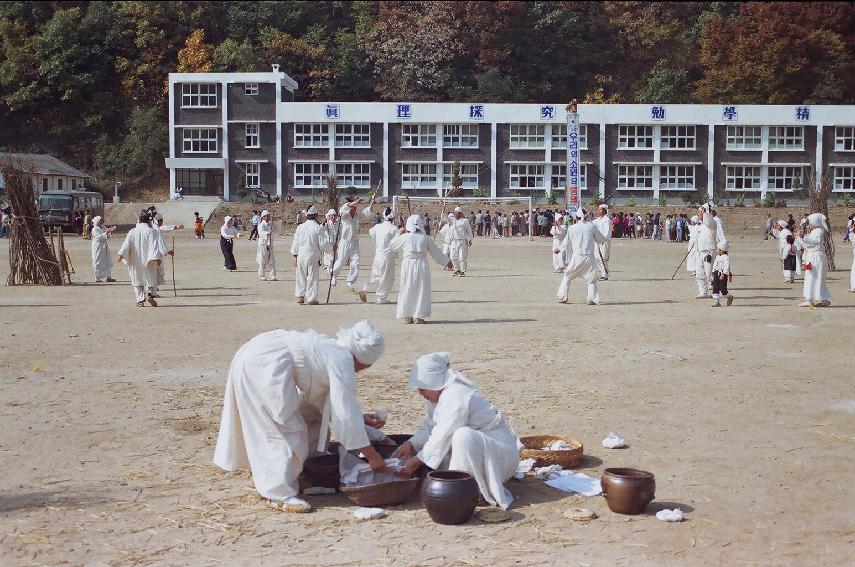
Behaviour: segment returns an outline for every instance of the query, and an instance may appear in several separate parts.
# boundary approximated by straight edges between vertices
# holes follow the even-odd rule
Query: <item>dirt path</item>
[[[255,275],[254,243],[237,243],[238,273],[224,273],[216,238],[198,242],[185,230],[178,238],[178,299],[165,292],[161,308],[134,308],[130,285],[82,283],[67,288],[0,288],[0,448],[5,476],[0,483],[0,563],[4,565],[539,565],[846,565],[855,541],[851,457],[855,435],[855,396],[851,379],[854,296],[845,293],[848,271],[831,274],[832,309],[797,309],[800,288],[782,284],[771,241],[755,246],[753,237],[732,240],[735,305],[715,311],[694,298],[694,284],[684,272],[669,280],[686,247],[646,241],[615,241],[611,280],[600,287],[604,306],[558,305],[553,296],[560,276],[550,272],[549,242],[477,240],[466,279],[453,278],[434,265],[434,313],[429,326],[406,326],[394,319],[395,306],[361,305],[342,288],[333,290],[332,305],[312,308],[295,305],[288,238],[277,242],[280,282],[260,282]],[[211,464],[227,367],[234,351],[254,334],[277,327],[312,328],[325,332],[367,316],[387,333],[387,354],[359,379],[363,407],[390,410],[389,432],[412,432],[425,406],[403,388],[410,363],[425,351],[450,350],[454,361],[512,421],[520,434],[562,433],[582,440],[587,456],[579,470],[598,477],[606,466],[636,466],[656,473],[657,499],[643,516],[625,517],[609,513],[604,499],[563,494],[532,478],[508,483],[516,498],[511,523],[446,527],[433,524],[417,501],[390,509],[386,519],[362,524],[351,518],[352,505],[343,496],[310,497],[318,511],[308,515],[278,514],[257,499],[246,474],[226,474]],[[68,241],[79,283],[88,280],[88,241]],[[578,505],[594,509],[601,517],[587,525],[573,525],[561,513]],[[676,506],[686,511],[686,522],[670,525],[652,518],[656,510]],[[613,429],[624,436],[631,447],[618,451],[603,450],[599,440]],[[373,245],[365,239],[361,282],[366,276]],[[838,264],[848,269],[852,251],[838,247]],[[583,285],[571,286],[572,300],[582,299]],[[126,283],[127,272],[118,266],[114,275]]]

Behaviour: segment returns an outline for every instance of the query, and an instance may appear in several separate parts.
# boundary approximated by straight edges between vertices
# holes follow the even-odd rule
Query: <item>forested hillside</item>
[[[10,151],[46,151],[107,179],[161,174],[167,146],[166,75],[172,71],[266,71],[276,62],[301,84],[296,100],[395,101],[564,102],[573,97],[589,102],[727,103],[853,103],[855,99],[855,4],[839,2],[798,3],[668,2],[151,2],[2,2],[0,11],[0,148]]]

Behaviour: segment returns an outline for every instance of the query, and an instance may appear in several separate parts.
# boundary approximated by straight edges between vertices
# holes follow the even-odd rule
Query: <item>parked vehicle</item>
[[[48,191],[38,195],[38,213],[40,223],[44,226],[61,226],[65,228],[78,228],[73,223],[72,212],[89,210],[91,218],[104,215],[103,197],[99,192],[83,191]]]

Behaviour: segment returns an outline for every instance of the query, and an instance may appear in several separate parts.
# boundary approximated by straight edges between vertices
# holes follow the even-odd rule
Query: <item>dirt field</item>
[[[466,279],[453,278],[433,265],[434,313],[429,326],[407,326],[394,319],[395,306],[362,305],[342,288],[334,289],[330,306],[307,307],[295,305],[288,237],[277,242],[281,281],[261,283],[255,275],[254,244],[242,240],[235,248],[240,272],[224,273],[217,238],[199,241],[187,230],[177,237],[178,299],[164,289],[161,308],[136,309],[124,266],[116,266],[117,284],[91,284],[88,241],[68,241],[77,274],[71,288],[0,288],[0,422],[4,480],[0,481],[0,563],[5,565],[666,565],[851,565],[855,528],[851,466],[855,432],[852,354],[855,295],[846,293],[852,249],[838,245],[838,266],[848,271],[831,274],[832,308],[799,310],[800,288],[783,284],[771,240],[757,247],[754,236],[732,237],[735,305],[715,310],[694,298],[694,283],[684,271],[669,279],[686,247],[658,242],[615,240],[611,280],[601,285],[602,307],[584,306],[582,284],[571,285],[572,305],[557,305],[554,294],[560,276],[551,272],[548,241],[476,241]],[[274,328],[314,328],[327,333],[366,316],[386,332],[387,354],[359,378],[363,407],[390,410],[389,432],[413,432],[425,404],[403,387],[410,363],[420,354],[444,349],[512,421],[519,434],[558,433],[581,439],[587,456],[579,470],[598,477],[607,466],[636,466],[656,473],[657,498],[644,515],[628,517],[610,513],[604,500],[561,493],[532,478],[508,483],[516,498],[510,523],[446,527],[432,523],[418,501],[390,508],[387,518],[362,524],[351,517],[352,505],[341,495],[308,498],[318,509],[308,516],[274,512],[256,497],[246,473],[228,474],[211,465],[227,368],[235,349],[257,333]],[[591,507],[600,517],[587,525],[574,525],[562,515],[567,508]],[[677,506],[688,520],[676,525],[655,520],[655,511]],[[599,442],[610,431],[620,431],[630,448],[605,451]],[[364,239],[362,282],[374,247]]]

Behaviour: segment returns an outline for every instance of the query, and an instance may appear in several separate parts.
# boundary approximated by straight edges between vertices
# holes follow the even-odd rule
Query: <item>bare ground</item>
[[[611,281],[601,286],[602,307],[581,306],[582,285],[571,286],[575,305],[558,305],[553,297],[559,276],[550,272],[548,242],[477,240],[466,279],[453,278],[434,266],[434,313],[429,326],[406,326],[394,319],[394,306],[361,305],[342,288],[333,290],[331,305],[312,308],[295,305],[288,237],[278,242],[280,282],[259,282],[254,272],[254,243],[238,242],[239,273],[223,273],[216,239],[197,241],[185,230],[178,238],[178,299],[165,292],[161,308],[136,309],[123,266],[115,270],[122,284],[89,284],[88,242],[68,240],[79,283],[65,288],[20,287],[0,289],[0,449],[5,477],[0,482],[0,563],[4,565],[517,565],[847,565],[855,542],[851,457],[855,435],[855,396],[851,378],[854,295],[846,294],[848,272],[831,274],[832,308],[797,309],[801,289],[782,283],[770,240],[757,247],[753,237],[733,238],[735,305],[716,310],[693,298],[694,284],[682,269],[674,281],[669,278],[686,247],[657,242],[614,241]],[[309,497],[318,510],[306,516],[274,512],[255,496],[247,473],[228,474],[211,465],[227,368],[234,351],[254,334],[277,327],[318,329],[327,332],[367,316],[387,333],[387,354],[359,378],[363,407],[390,409],[389,432],[412,432],[424,403],[403,388],[408,367],[418,354],[449,349],[454,360],[511,419],[520,434],[559,433],[581,439],[587,456],[579,470],[598,477],[606,466],[636,466],[656,473],[657,498],[643,516],[627,517],[610,513],[603,499],[564,494],[532,478],[508,483],[516,498],[511,522],[450,527],[433,524],[417,500],[391,509],[386,519],[361,523],[351,517],[353,507],[342,495]],[[575,525],[562,515],[567,508],[591,507],[600,517],[587,525]],[[686,512],[687,522],[669,525],[652,517],[656,510],[677,506]],[[626,437],[630,448],[609,452],[599,441],[614,429]],[[852,252],[838,248],[838,265],[848,269]]]

